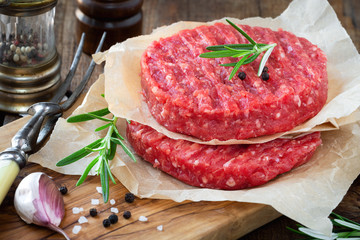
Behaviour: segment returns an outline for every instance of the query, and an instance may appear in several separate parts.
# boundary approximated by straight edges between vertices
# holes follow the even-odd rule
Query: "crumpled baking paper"
[[[324,50],[328,57],[329,99],[323,110],[315,117],[294,131],[313,131],[315,127],[328,130],[335,129],[339,130],[321,132],[323,143],[309,162],[261,186],[245,190],[227,191],[196,188],[185,184],[154,168],[139,157],[136,164],[119,148],[115,159],[111,161],[111,169],[116,178],[130,191],[142,198],[172,199],[179,202],[184,200],[201,201],[233,201],[258,203],[270,205],[279,212],[308,227],[330,235],[332,225],[328,216],[341,200],[360,171],[358,160],[360,156],[360,135],[359,114],[355,111],[360,103],[360,79],[357,72],[360,67],[359,55],[346,32],[342,27],[329,3],[324,0],[294,0],[285,12],[275,19],[252,18],[241,20],[230,19],[238,23],[268,27],[275,29],[280,27],[307,38]],[[144,42],[148,42],[148,38],[155,39],[165,34],[170,35],[179,29],[168,32],[166,28],[159,28],[153,35],[134,38],[112,47],[106,55],[105,76],[100,76],[98,81],[93,85],[81,105],[73,114],[97,110],[107,106],[107,102],[99,95],[105,92],[107,101],[112,112],[122,117],[135,116],[139,111],[145,118],[150,116],[143,112],[143,108],[133,109],[134,104],[141,104],[136,98],[139,81],[140,64],[133,61],[141,56]],[[89,157],[68,166],[59,168],[54,165],[57,161],[104,135],[101,131],[95,134],[93,130],[101,125],[100,121],[92,121],[76,124],[70,124],[60,118],[50,139],[42,150],[31,157],[30,161],[38,163],[43,166],[65,174],[81,174],[93,158]],[[171,25],[183,28],[185,24],[191,28],[203,23],[185,23]],[[118,123],[121,134],[125,135],[125,120]],[[131,47],[131,55],[125,58],[121,53]],[[118,104],[126,107],[125,111],[119,111]],[[133,62],[130,66],[125,67],[125,61]],[[98,54],[97,58],[105,57]],[[122,79],[127,77],[129,81]]]

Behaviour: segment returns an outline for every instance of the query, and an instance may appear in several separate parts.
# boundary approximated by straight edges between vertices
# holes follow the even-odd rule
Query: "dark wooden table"
[[[143,34],[148,34],[155,28],[181,20],[200,21],[208,21],[228,16],[229,17],[244,18],[256,16],[267,17],[275,17],[285,10],[291,1],[289,0],[270,0],[264,1],[256,0],[144,0],[143,9]],[[62,57],[62,76],[65,76],[69,68],[77,45],[75,35],[75,17],[74,13],[76,6],[76,0],[71,1],[59,0],[56,13],[56,31],[57,47],[58,51]],[[352,39],[357,49],[360,49],[360,1],[356,0],[331,0],[329,1],[335,10],[338,17]],[[298,236],[287,230],[285,226],[296,227],[295,222],[286,217],[281,217],[273,221],[241,238],[250,240],[271,239],[282,240],[289,239],[296,239]],[[354,183],[341,203],[335,210],[335,212],[356,221],[360,222],[360,177]],[[80,62],[79,69],[72,85],[73,89],[85,73],[86,68],[90,61],[90,57],[85,55]],[[19,177],[15,183],[9,195],[5,200],[4,204],[0,207],[0,211],[6,210],[12,204],[13,192],[20,179]],[[12,114],[5,114],[0,118],[1,124],[6,124],[19,117]],[[94,82],[102,71],[102,66],[97,66],[90,82]],[[39,168],[34,164],[30,164],[22,172],[30,172]],[[65,176],[75,181],[77,177]]]

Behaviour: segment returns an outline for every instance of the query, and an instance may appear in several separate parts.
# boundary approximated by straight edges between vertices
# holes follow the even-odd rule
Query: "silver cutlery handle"
[[[11,186],[14,181],[20,170],[20,168],[24,167],[27,161],[27,154],[20,150],[21,149],[13,148],[9,148],[4,151],[0,153],[0,180],[1,184],[0,189],[0,206],[2,202]]]
[[[28,112],[32,117],[15,135],[12,139],[12,147],[15,148],[20,149],[26,153],[30,153],[35,149],[40,131],[42,129],[43,125],[47,119],[48,116],[53,116],[62,112],[62,110],[59,104],[47,102],[38,103],[33,105],[29,108]]]

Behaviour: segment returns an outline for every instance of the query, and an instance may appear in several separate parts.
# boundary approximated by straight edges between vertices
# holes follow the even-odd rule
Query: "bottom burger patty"
[[[188,184],[193,186],[229,190],[242,189],[257,186],[266,183],[277,176],[294,168],[308,161],[321,143],[320,132],[313,133],[293,139],[276,139],[272,141],[260,144],[246,145],[220,145],[216,146],[199,144],[183,140],[175,140],[168,137],[147,126],[132,121],[127,128],[127,136],[129,141],[136,153],[155,167]]]

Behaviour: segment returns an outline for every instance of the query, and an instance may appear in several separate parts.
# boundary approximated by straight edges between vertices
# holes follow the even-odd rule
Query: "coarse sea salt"
[[[114,199],[111,199],[110,202],[111,205],[114,205],[116,203]]]
[[[72,233],[77,234],[79,233],[82,227],[79,225],[75,225],[72,230]]]
[[[148,218],[144,216],[140,216],[139,219],[139,221],[143,222],[147,222],[148,220]]]
[[[163,231],[163,225],[159,225],[158,227],[157,225],[157,230],[159,231]]]
[[[83,208],[74,207],[72,210],[73,214],[79,214],[82,210],[83,212]]]
[[[116,214],[119,213],[118,208],[113,208],[115,207],[111,208],[111,212],[116,213]]]
[[[80,224],[85,223],[89,222],[88,221],[86,217],[82,216],[81,216],[78,221]]]
[[[94,205],[99,205],[100,202],[99,199],[91,199],[91,204]]]
[[[102,187],[96,187],[97,192],[101,194],[102,194]]]

